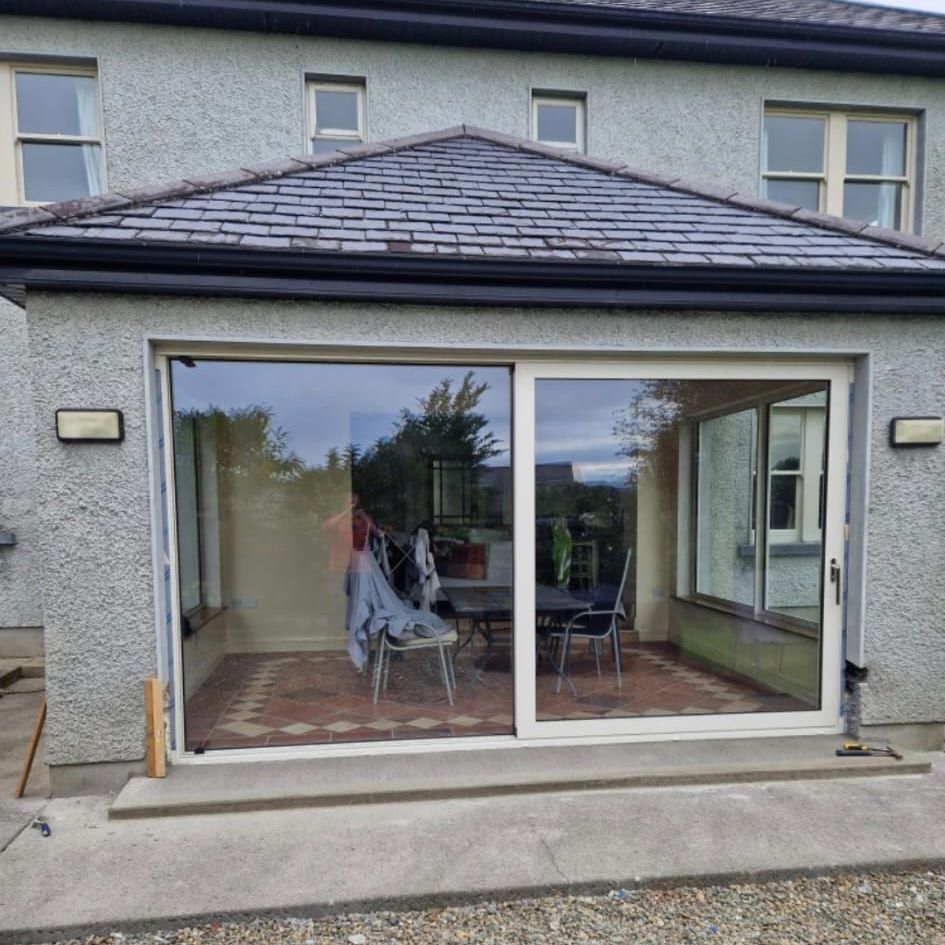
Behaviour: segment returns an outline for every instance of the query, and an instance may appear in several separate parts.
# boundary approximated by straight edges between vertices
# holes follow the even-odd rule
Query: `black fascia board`
[[[314,253],[236,247],[180,246],[117,243],[113,240],[0,237],[0,283],[45,290],[280,299],[313,299],[459,305],[652,308],[662,309],[921,314],[945,315],[945,271],[913,270],[905,271],[618,264],[604,261],[487,260],[474,258],[368,254]]]
[[[649,58],[945,77],[945,34],[727,16],[683,14],[590,5],[539,3],[528,0],[479,0],[462,5],[454,0],[352,0],[141,0],[0,0],[0,12],[78,18],[459,46]]]

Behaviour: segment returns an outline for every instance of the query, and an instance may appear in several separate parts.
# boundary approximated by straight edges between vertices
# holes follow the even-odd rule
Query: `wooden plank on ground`
[[[44,698],[37,714],[27,754],[22,771],[14,796],[17,799],[21,798],[25,792],[27,783],[47,714],[47,704]]]
[[[149,777],[162,778],[166,776],[166,756],[164,714],[164,685],[158,678],[147,678],[145,682],[146,743],[147,773]]]

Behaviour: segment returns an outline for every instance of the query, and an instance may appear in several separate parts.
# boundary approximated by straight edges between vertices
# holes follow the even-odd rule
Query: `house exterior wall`
[[[486,309],[326,303],[294,303],[29,293],[29,340],[37,417],[38,513],[48,652],[49,760],[54,766],[140,759],[143,739],[142,678],[156,671],[151,519],[145,405],[145,335],[336,344],[434,345],[443,350],[465,346],[533,348],[592,348],[614,351],[871,352],[874,373],[865,634],[869,678],[862,694],[862,721],[868,724],[945,721],[945,692],[939,683],[945,672],[945,582],[945,537],[937,511],[945,504],[945,449],[892,451],[886,433],[891,416],[939,411],[945,400],[945,321],[924,317],[810,316]],[[65,445],[58,442],[50,419],[57,407],[81,404],[122,408],[127,437],[121,445]]]
[[[220,171],[304,150],[304,75],[313,73],[367,78],[367,137],[376,141],[467,122],[528,138],[530,88],[588,93],[588,151],[597,157],[625,160],[630,166],[758,193],[762,105],[765,100],[925,110],[926,168],[925,232],[945,237],[945,80],[613,58],[466,49],[170,27],[5,16],[0,33],[0,57],[24,54],[96,58],[104,110],[109,186],[114,189],[172,180],[187,174]]]
[[[11,531],[16,535],[17,545],[0,547],[0,657],[34,655],[41,651],[42,606],[35,575],[37,552],[33,503],[34,491],[35,459],[28,359],[26,313],[20,308],[0,297],[0,531]]]
[[[758,191],[762,105],[765,100],[893,108],[922,111],[924,181],[919,208],[925,234],[945,236],[945,80],[795,70],[402,45],[226,31],[25,17],[0,18],[0,57],[85,57],[97,61],[104,116],[108,187],[113,189],[133,187],[265,161],[305,150],[304,76],[313,73],[367,78],[367,139],[380,140],[466,122],[528,137],[530,89],[586,91],[588,152],[645,169],[754,193]],[[13,411],[0,410],[0,438],[18,441],[17,451],[4,453],[4,465],[11,470],[0,489],[0,518],[21,537],[17,547],[0,552],[0,628],[39,624],[41,608],[33,567],[31,473],[20,457],[31,448],[23,439],[23,388],[0,379],[0,406],[15,402]],[[20,362],[25,358],[19,330],[0,317],[0,360]]]
[[[527,138],[531,89],[587,92],[589,153],[653,171],[758,193],[762,105],[766,100],[922,111],[924,181],[919,208],[925,234],[945,236],[945,80],[792,70],[405,45],[226,31],[25,17],[0,18],[0,57],[83,57],[96,60],[103,106],[108,188],[129,188],[257,163],[305,150],[305,74],[360,76],[367,80],[367,139],[381,140],[467,122]],[[3,454],[12,471],[0,489],[0,515],[22,537],[17,547],[0,552],[0,629],[41,623],[41,604],[34,581],[30,473],[14,453]],[[0,396],[18,400],[12,415],[0,410],[0,438],[21,438],[22,386],[12,392],[0,379]],[[23,361],[20,334],[0,318],[1,359]]]

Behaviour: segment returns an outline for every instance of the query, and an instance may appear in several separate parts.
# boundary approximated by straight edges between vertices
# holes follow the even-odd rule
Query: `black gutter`
[[[116,21],[472,47],[820,69],[945,77],[945,34],[742,17],[669,13],[604,6],[539,2],[533,0],[350,0],[63,0],[0,0],[0,13]]]
[[[490,260],[386,254],[303,253],[224,247],[169,246],[55,238],[0,237],[0,282],[42,290],[279,299],[309,299],[461,305],[634,308],[645,309],[945,314],[945,271],[844,270],[614,264],[597,261]]]

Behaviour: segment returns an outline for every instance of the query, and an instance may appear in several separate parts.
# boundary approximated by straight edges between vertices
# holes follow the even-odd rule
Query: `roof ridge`
[[[179,198],[245,184],[274,180],[304,171],[325,168],[447,140],[466,137],[482,140],[613,176],[621,177],[783,219],[793,220],[823,229],[933,256],[945,257],[945,241],[872,226],[862,222],[813,211],[797,206],[742,193],[736,189],[715,187],[689,181],[682,177],[665,176],[633,168],[624,163],[566,151],[513,135],[462,123],[443,129],[372,143],[363,143],[321,154],[296,156],[210,175],[190,175],[180,180],[137,188],[128,188],[93,197],[70,200],[41,206],[18,208],[0,213],[0,236],[47,224],[72,223],[105,211],[125,209],[163,200]]]

